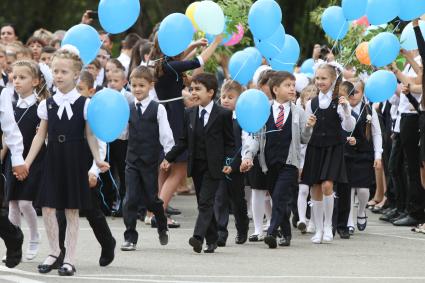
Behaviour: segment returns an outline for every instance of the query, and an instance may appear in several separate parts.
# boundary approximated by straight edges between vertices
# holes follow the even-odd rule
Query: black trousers
[[[114,239],[110,229],[108,225],[104,214],[100,206],[99,195],[98,188],[91,189],[92,209],[86,210],[82,210],[81,214],[85,215],[92,229],[97,240],[103,249],[112,248],[114,243]],[[66,226],[67,224],[65,215],[64,210],[56,210],[56,216],[58,221],[59,229],[59,243],[61,250],[65,250],[65,242]]]
[[[402,114],[400,125],[400,136],[402,149],[407,161],[408,176],[407,197],[407,210],[410,215],[415,218],[421,220],[425,218],[425,190],[422,188],[420,176],[420,169],[419,138],[420,138],[419,131],[419,115],[410,115]]]
[[[292,200],[294,184],[296,184],[298,175],[298,170],[295,166],[278,164],[270,167],[268,173],[268,178],[272,189],[271,196],[273,204],[272,207],[272,214],[269,228],[267,234],[272,235],[276,237],[278,232],[278,228],[281,227],[283,236],[288,237],[292,236],[291,232],[290,217],[291,211],[290,204]]]
[[[111,172],[113,172],[114,176],[118,176],[119,180],[119,191],[122,202],[124,198],[126,190],[125,175],[126,162],[127,144],[128,144],[127,140],[122,140],[118,139],[110,144],[110,158]]]
[[[247,204],[245,199],[244,180],[244,175],[240,173],[234,173],[229,176],[230,180],[226,178],[220,181],[220,184],[216,194],[214,206],[214,212],[219,236],[227,239],[228,235],[228,231],[227,229],[229,218],[229,208],[231,204],[233,214],[235,219],[235,224],[238,234],[244,234],[248,232],[249,220],[247,213]]]
[[[334,183],[334,191],[337,197],[335,198],[333,216],[332,222],[334,227],[338,230],[348,230],[347,224],[349,217],[351,206],[351,186],[347,183],[344,184],[340,183]]]
[[[399,132],[394,134],[389,162],[389,173],[392,181],[391,194],[393,194],[395,198],[395,207],[399,210],[397,211],[403,212],[406,208],[406,186],[404,158],[400,136]]]
[[[194,230],[193,236],[202,241],[205,239],[207,244],[212,244],[218,241],[218,237],[217,224],[214,215],[214,204],[217,190],[222,179],[212,178],[205,161],[201,161],[195,160],[194,165],[194,171],[192,175],[198,204],[198,214]]]
[[[8,216],[6,210],[1,209],[0,214],[0,237],[4,240],[6,248],[9,249],[14,249],[18,246],[16,246],[19,242],[19,240],[22,234],[21,233],[18,227],[15,226],[9,221]]]
[[[123,204],[123,213],[124,223],[126,227],[124,234],[125,241],[133,243],[137,243],[138,235],[136,227],[140,203],[143,203],[155,216],[158,226],[158,232],[167,231],[167,218],[166,218],[163,206],[163,201],[158,196],[158,164],[148,165],[140,161],[131,164],[127,164],[125,172],[126,176],[126,193]]]

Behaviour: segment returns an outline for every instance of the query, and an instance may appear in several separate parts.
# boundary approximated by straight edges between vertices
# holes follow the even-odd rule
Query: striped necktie
[[[282,129],[284,122],[284,107],[285,106],[281,105],[279,107],[280,110],[275,124],[278,129]]]

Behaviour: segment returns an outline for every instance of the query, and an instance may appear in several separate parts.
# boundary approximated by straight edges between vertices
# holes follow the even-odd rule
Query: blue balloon
[[[93,61],[96,57],[102,44],[97,31],[92,27],[88,25],[84,24],[78,24],[69,29],[66,33],[61,43],[61,47],[67,44],[75,46],[79,50],[79,55],[85,65],[86,65]]]
[[[371,64],[376,67],[382,67],[387,65],[394,61],[397,57],[400,51],[400,43],[397,37],[393,34],[389,32],[383,32],[373,37],[368,46],[369,56],[371,60]]]
[[[425,1],[411,0],[403,0],[402,5],[400,5],[400,7],[399,18],[403,20],[404,21],[409,21],[418,18],[422,15],[425,14]]]
[[[300,47],[297,41],[293,36],[286,34],[285,37],[285,43],[280,53],[274,57],[269,59],[270,64],[273,70],[282,71],[287,71],[292,73],[297,62],[300,54]]]
[[[255,44],[257,48],[265,58],[271,58],[275,56],[280,53],[283,49],[283,48],[285,41],[285,30],[282,24],[276,29],[276,30],[269,38],[261,40],[261,39],[254,38]]]
[[[342,4],[341,4],[344,14],[345,18],[349,21],[358,19],[363,16],[365,15],[366,10],[368,1],[366,0],[342,0]]]
[[[244,49],[243,52],[244,52],[250,57],[248,58],[254,62],[253,65],[255,65],[257,69],[262,63],[262,56],[258,49],[257,49],[254,47],[248,47]]]
[[[231,56],[229,63],[229,69],[230,75],[232,79],[238,82],[242,85],[246,85],[252,78],[256,70],[260,66],[256,64],[254,56],[258,56],[252,51],[238,51]]]
[[[372,103],[379,102],[383,102],[389,99],[395,94],[397,86],[397,81],[396,77],[392,72],[385,70],[379,70],[371,75],[368,79],[365,86],[365,94],[369,101],[374,102]]]
[[[168,56],[175,56],[181,53],[188,47],[192,40],[194,33],[194,29],[192,23],[189,18],[185,15],[180,13],[174,13],[169,15],[162,21],[158,30],[158,40],[160,48],[163,53]]]
[[[418,47],[415,34],[412,23],[409,23],[404,29],[400,37],[401,47],[409,51],[418,49]],[[424,37],[425,35],[425,22],[423,21],[419,21],[419,23],[420,29],[423,35]]]
[[[313,74],[314,72],[313,67],[315,63],[314,64],[314,59],[311,58],[306,60],[302,63],[300,70],[301,73],[309,74]]]
[[[87,114],[88,122],[93,133],[101,140],[108,143],[114,141],[123,131],[127,125],[129,120],[129,105],[126,99],[118,91],[107,88],[105,88],[95,94],[88,105]]]
[[[401,5],[400,0],[368,0],[368,5],[366,11],[366,15],[371,25],[378,25],[387,23],[394,19],[399,14]]]
[[[251,6],[248,17],[248,23],[251,30],[255,38],[261,39],[265,39],[271,36],[276,30],[281,22],[282,18],[282,12],[279,4],[272,0],[260,0],[262,1],[257,1]]]
[[[125,31],[131,27],[137,20],[141,12],[141,9],[139,0],[101,0],[98,7],[99,21],[103,29],[107,32],[113,34],[117,34]]]
[[[339,40],[345,37],[347,33],[349,28],[349,22],[345,19],[343,11],[341,7],[331,6],[325,10],[321,18],[321,22],[323,29],[328,36],[335,40]]]
[[[266,95],[262,91],[255,89],[249,89],[241,94],[237,101],[236,106],[236,118],[239,124],[243,130],[249,133],[256,133],[263,128],[269,117],[270,113],[270,104]]]

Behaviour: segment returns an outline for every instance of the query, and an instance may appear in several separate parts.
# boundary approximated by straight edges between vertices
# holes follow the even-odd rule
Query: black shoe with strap
[[[366,221],[362,224],[357,221],[357,227],[359,231],[363,231],[365,230],[367,225],[367,219],[369,218],[365,215],[366,216],[362,217],[357,216],[357,218],[358,220],[361,219],[359,220],[364,220]]]
[[[59,256],[50,255],[47,257],[51,257],[55,259],[55,261],[53,264],[47,265],[49,264],[44,264],[38,265],[38,269],[39,273],[48,273],[52,270],[54,269],[58,269],[63,263],[64,258],[64,254],[61,252],[59,255]]]
[[[68,263],[63,263],[61,267],[58,270],[58,274],[61,276],[73,276],[76,271],[75,267],[72,264]]]

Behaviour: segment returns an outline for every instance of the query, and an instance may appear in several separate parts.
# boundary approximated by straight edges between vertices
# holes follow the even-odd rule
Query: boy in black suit
[[[189,238],[189,243],[195,252],[200,253],[202,249],[202,245],[205,237],[207,246],[204,253],[213,253],[217,246],[218,235],[214,213],[214,203],[215,197],[220,181],[224,178],[224,174],[230,174],[233,169],[229,166],[224,166],[226,157],[233,157],[234,153],[234,141],[232,123],[232,112],[218,105],[214,104],[214,98],[217,92],[218,85],[216,77],[212,74],[202,73],[197,75],[192,79],[191,88],[192,97],[195,99],[199,106],[187,109],[184,116],[184,124],[183,135],[172,149],[166,156],[160,167],[164,170],[168,170],[170,165],[179,155],[187,149],[188,151],[188,176],[193,178],[196,192],[199,212],[195,226],[193,237]]]

